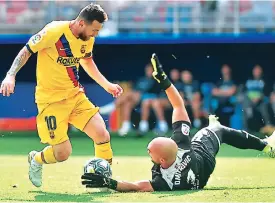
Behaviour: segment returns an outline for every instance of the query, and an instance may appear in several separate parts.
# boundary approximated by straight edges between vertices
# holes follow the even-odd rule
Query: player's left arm
[[[81,177],[82,179],[82,184],[86,186],[88,188],[100,188],[104,187],[115,190],[121,192],[153,192],[154,190],[151,183],[147,180],[135,182],[117,181],[113,179],[104,176],[100,174],[90,173],[86,173]]]
[[[110,82],[102,75],[100,71],[99,71],[97,66],[92,58],[93,57],[88,57],[90,58],[84,58],[80,60],[80,63],[83,68],[87,74],[101,86],[105,89],[110,85]]]
[[[101,73],[98,69],[97,66],[93,60],[92,57],[87,57],[89,58],[84,58],[80,60],[80,63],[83,68],[88,75],[93,79],[102,87],[108,92],[114,96],[115,97],[117,97],[121,95],[123,91],[123,90],[118,84],[114,84],[108,81]]]

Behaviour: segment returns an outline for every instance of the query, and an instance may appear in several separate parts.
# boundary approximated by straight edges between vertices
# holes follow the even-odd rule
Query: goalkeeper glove
[[[158,82],[163,90],[165,90],[171,86],[171,83],[165,72],[163,71],[162,66],[156,54],[155,53],[152,55],[151,62],[154,70],[152,74],[153,78]]]
[[[83,181],[82,180],[82,185],[85,185],[87,189],[88,188],[105,188],[103,187],[109,188],[115,190],[116,190],[118,182],[117,181],[100,174],[92,173],[86,173],[80,177]]]

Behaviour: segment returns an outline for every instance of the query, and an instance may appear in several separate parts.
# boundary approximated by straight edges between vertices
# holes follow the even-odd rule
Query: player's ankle
[[[40,163],[38,162],[34,159],[31,160],[33,161],[31,161],[33,165],[42,166],[43,164],[44,163]]]

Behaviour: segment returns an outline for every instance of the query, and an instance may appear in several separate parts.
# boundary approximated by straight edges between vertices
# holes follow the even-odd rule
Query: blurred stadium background
[[[236,0],[238,1],[224,0],[213,0],[209,1],[203,0],[193,0],[189,1],[185,0],[137,1],[120,0],[116,1],[95,1],[103,6],[109,15],[110,19],[100,36],[114,36],[121,33],[142,34],[160,33],[161,34],[171,34],[175,35],[183,33],[203,33],[207,32],[214,33],[218,33],[225,32],[229,33],[252,32],[273,32],[274,28],[274,1]],[[0,15],[1,28],[1,33],[33,33],[43,26],[48,22],[52,20],[68,20],[74,18],[81,8],[92,1],[70,1],[56,0],[52,1],[2,0],[0,1],[1,17]]]
[[[163,93],[159,94],[150,78],[137,79],[144,77],[144,67],[148,64],[151,53],[155,52],[159,54],[167,72],[173,71],[176,82],[186,101],[195,128],[199,128],[207,124],[206,120],[207,114],[214,113],[219,115],[224,123],[239,129],[243,128],[255,131],[270,132],[274,125],[275,97],[273,91],[274,76],[273,71],[275,63],[273,59],[275,22],[275,1],[232,0],[219,0],[207,1],[203,0],[181,1],[172,0],[152,1],[133,1],[120,0],[116,1],[97,1],[108,13],[109,19],[96,41],[96,45],[94,49],[94,59],[102,72],[109,80],[121,82],[126,92],[139,93],[139,96],[131,109],[131,128],[142,130],[138,126],[146,130],[146,122],[139,122],[148,120],[150,129],[159,132],[167,131],[163,119],[170,126],[171,109],[165,103]],[[28,1],[0,0],[0,42],[2,50],[0,58],[2,63],[0,73],[2,79],[19,50],[27,41],[31,35],[37,32],[47,23],[53,20],[69,20],[75,18],[80,9],[92,1]],[[17,77],[16,93],[9,98],[0,97],[0,131],[10,131],[35,130],[35,123],[36,107],[34,103],[35,71],[35,56],[26,65],[20,72]],[[86,74],[80,71],[81,82],[85,85],[89,98],[96,104],[101,107],[117,102],[101,88],[95,84]],[[122,127],[125,120],[124,109],[117,105],[117,109],[110,109],[103,115],[110,130],[116,132]],[[161,110],[165,118],[159,117],[158,105],[162,106]],[[124,126],[124,131],[128,132],[129,128]],[[154,103],[157,99],[161,103]]]

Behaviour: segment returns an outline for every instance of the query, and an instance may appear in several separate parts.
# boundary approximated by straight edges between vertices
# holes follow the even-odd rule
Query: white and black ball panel
[[[112,172],[110,164],[106,160],[99,158],[94,158],[89,160],[88,160],[84,166],[84,173],[96,173],[101,174],[107,177],[111,178],[112,176]]]

